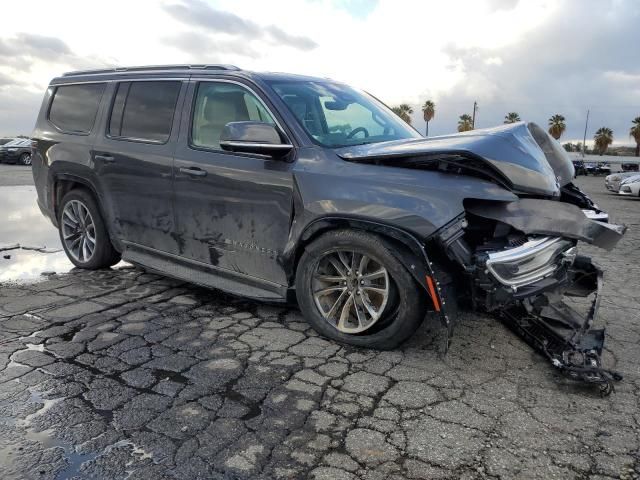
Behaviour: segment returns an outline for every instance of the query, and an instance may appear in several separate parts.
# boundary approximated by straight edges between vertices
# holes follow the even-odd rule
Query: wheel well
[[[410,272],[422,287],[426,289],[424,278],[420,272],[429,269],[424,252],[418,240],[409,233],[394,227],[378,223],[346,218],[331,218],[317,221],[307,227],[301,236],[294,254],[290,275],[292,282],[295,277],[298,264],[306,247],[322,235],[330,231],[344,229],[359,230],[368,232],[380,237],[396,257]]]
[[[94,197],[97,201],[97,199],[94,192],[88,187],[84,183],[68,179],[56,179],[54,186],[54,213],[58,219],[58,210],[62,200],[65,195],[72,190],[77,189],[83,189],[89,191]]]
[[[111,225],[109,225],[100,197],[92,185],[83,181],[70,178],[60,178],[60,177],[55,180],[53,192],[53,209],[56,220],[58,217],[58,210],[62,200],[67,193],[73,190],[84,190],[92,195],[96,203],[98,209],[105,223],[106,228],[112,243],[114,247],[117,251],[121,251],[121,245],[118,239],[113,235]]]

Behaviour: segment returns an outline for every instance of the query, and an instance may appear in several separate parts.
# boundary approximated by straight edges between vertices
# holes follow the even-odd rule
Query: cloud
[[[71,50],[65,42],[56,37],[44,36],[27,33],[21,33],[16,36],[16,41],[21,47],[20,51],[25,51],[39,58],[46,58],[51,55],[73,55]]]
[[[304,51],[312,50],[318,46],[316,42],[307,37],[302,36],[290,35],[278,27],[272,25],[265,28],[265,29],[277,43],[290,46]]]
[[[18,84],[19,83],[13,76],[6,74],[0,72],[0,88]]]
[[[34,65],[44,62],[50,64],[63,65],[73,69],[82,69],[91,67],[108,65],[114,63],[98,55],[91,55],[85,56],[76,54],[64,41],[57,37],[37,35],[29,33],[20,32],[11,37],[0,38],[0,67],[10,68],[22,72],[32,70]],[[28,83],[15,81],[15,83]]]
[[[452,129],[459,114],[471,112],[474,99],[479,101],[478,127],[499,124],[508,111],[517,111],[523,119],[535,121],[546,127],[548,117],[555,113],[562,113],[567,119],[567,130],[562,138],[575,140],[582,139],[587,108],[591,110],[587,139],[591,138],[596,129],[604,125],[611,127],[619,141],[628,142],[627,135],[631,119],[640,114],[640,55],[634,45],[640,45],[640,4],[632,2],[584,0],[578,10],[573,2],[562,3],[558,11],[534,33],[513,44],[498,49],[466,48],[450,45],[444,49],[452,64],[462,72],[462,80],[439,98],[438,102],[442,109],[437,115],[448,132]],[[439,129],[435,120],[429,129],[438,133]]]
[[[213,39],[209,36],[198,32],[191,31],[189,32],[183,32],[172,36],[161,38],[164,44],[180,50],[190,55],[193,60],[199,63],[216,63],[220,62],[225,63],[225,59],[230,54],[238,55],[250,58],[257,58],[260,54],[247,43],[233,41],[221,39]]]
[[[308,37],[291,35],[274,25],[264,27],[255,22],[243,18],[233,13],[215,9],[203,1],[199,0],[185,0],[178,4],[164,4],[165,11],[176,19],[190,26],[197,26],[210,33],[222,33],[240,37],[238,40],[244,39],[245,41],[259,39],[265,37],[278,44],[302,50],[311,50],[317,47],[317,43]]]
[[[505,10],[510,10],[515,9],[520,0],[488,0],[487,5],[488,9],[492,11]]]
[[[0,60],[3,64],[23,68],[30,65],[34,59],[49,60],[53,60],[63,58],[67,60],[74,57],[70,48],[61,40],[55,37],[36,35],[28,33],[19,33],[14,36],[7,38],[0,38]]]
[[[104,66],[173,63],[233,63],[253,71],[281,71],[334,78],[370,92],[389,104],[408,102],[414,107],[414,125],[423,132],[424,124],[419,107],[428,97],[436,101],[436,117],[430,124],[431,135],[455,132],[458,115],[471,113],[474,101],[479,101],[478,127],[500,125],[506,112],[517,111],[522,118],[545,125],[550,115],[561,112],[567,119],[567,130],[562,140],[582,139],[586,109],[591,109],[589,135],[605,124],[613,129],[617,141],[628,141],[629,121],[640,114],[640,3],[636,0],[456,0],[400,2],[396,0],[310,0],[278,3],[255,0],[165,0],[161,4],[154,0],[111,0],[109,9],[100,10],[101,25],[114,25],[119,35],[96,35],[93,9],[73,7],[72,0],[63,0],[44,9],[37,0],[23,0],[3,5],[3,18],[18,18],[25,11],[34,11],[27,26],[8,21],[0,34],[0,133],[29,133],[48,81],[63,71]]]
[[[20,88],[14,85],[10,85],[6,88],[0,88],[0,136],[12,136],[20,134],[29,135],[34,127],[35,120],[43,98],[44,90],[37,93]]]

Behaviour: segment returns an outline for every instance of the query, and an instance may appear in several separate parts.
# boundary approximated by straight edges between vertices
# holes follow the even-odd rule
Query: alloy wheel
[[[62,234],[65,245],[69,254],[76,260],[83,263],[88,262],[92,257],[94,253],[96,245],[96,233],[94,221],[87,207],[81,201],[73,199],[66,203],[64,207],[61,219]]]
[[[349,250],[334,250],[324,255],[318,263],[312,277],[312,293],[316,306],[325,320],[340,332],[351,334],[359,333],[369,329],[382,317],[388,302],[390,291],[390,279],[386,268],[368,255]]]
[[[24,154],[21,159],[23,165],[29,166],[32,162],[32,158],[31,154]]]

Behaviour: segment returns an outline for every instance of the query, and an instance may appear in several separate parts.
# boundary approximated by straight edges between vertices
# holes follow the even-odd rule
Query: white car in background
[[[619,194],[629,196],[640,196],[640,175],[636,174],[625,179],[621,181],[620,187]]]
[[[640,174],[637,172],[620,172],[612,174],[605,176],[605,185],[606,189],[614,193],[618,193],[620,189],[621,182],[626,179],[633,176],[639,176]]]

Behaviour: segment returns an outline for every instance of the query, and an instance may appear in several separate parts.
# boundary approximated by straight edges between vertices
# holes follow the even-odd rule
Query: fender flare
[[[51,197],[50,199],[51,211],[54,223],[57,229],[58,225],[57,214],[58,204],[63,198],[59,197],[57,185],[59,181],[70,181],[81,185],[89,190],[93,194],[103,219],[112,244],[120,251],[121,245],[117,237],[113,234],[109,219],[105,210],[104,198],[97,185],[86,176],[82,176],[76,173],[72,173],[61,169],[50,169],[48,174],[49,178],[49,184],[53,186],[50,192]]]

